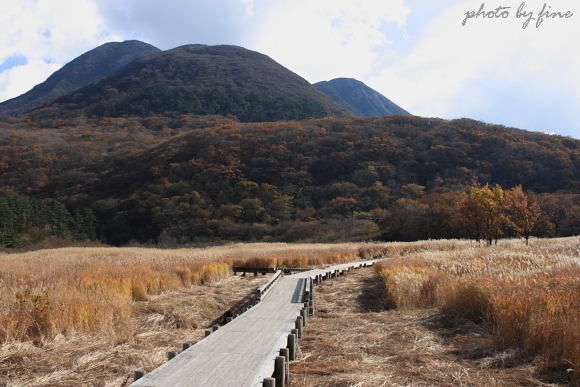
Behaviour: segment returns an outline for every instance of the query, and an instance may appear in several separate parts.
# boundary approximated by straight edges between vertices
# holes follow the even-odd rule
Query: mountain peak
[[[91,83],[48,104],[59,114],[84,114],[88,116],[116,116],[133,115],[142,116],[168,113],[210,115],[234,115],[243,121],[267,121],[296,120],[330,115],[348,117],[355,114],[296,74],[282,66],[266,55],[237,46],[225,45],[210,46],[197,44],[183,46],[141,57],[115,73]]]
[[[402,114],[409,115],[410,113],[400,107],[384,96],[373,89],[367,86],[362,82],[352,78],[338,78],[328,81],[321,81],[313,85],[327,94],[353,112],[361,116],[381,116],[395,114]]]
[[[17,115],[40,106],[56,98],[81,87],[97,79],[114,73],[141,56],[161,51],[161,50],[149,44],[136,40],[129,40],[122,42],[108,42],[79,56],[54,73],[44,82],[22,95],[0,103],[0,119]]]

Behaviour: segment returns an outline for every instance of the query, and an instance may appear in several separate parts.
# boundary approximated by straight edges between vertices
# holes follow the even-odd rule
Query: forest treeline
[[[96,233],[101,241],[117,245],[132,243],[160,243],[172,245],[226,240],[257,241],[327,241],[381,239],[388,240],[415,240],[433,238],[471,238],[490,241],[488,229],[493,229],[491,239],[514,236],[566,236],[580,234],[580,141],[571,138],[525,131],[466,119],[448,120],[403,116],[364,118],[341,118],[331,117],[293,122],[241,123],[234,117],[176,115],[140,117],[59,119],[47,108],[33,114],[0,122],[0,185],[3,195],[33,198],[43,203],[61,202],[71,214],[89,208],[98,221]],[[503,192],[498,200],[501,214],[496,222],[477,231],[467,216],[466,198],[485,188]],[[524,232],[521,225],[516,225],[512,191],[521,186],[520,191],[537,219],[533,228]]]
[[[64,239],[97,241],[97,220],[90,208],[77,209],[71,214],[61,202],[54,200],[44,202],[33,198],[14,196],[2,196],[0,198],[0,247],[14,248],[42,242],[48,237],[53,236]]]

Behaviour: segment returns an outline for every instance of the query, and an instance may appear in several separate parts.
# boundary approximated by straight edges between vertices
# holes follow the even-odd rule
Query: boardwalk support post
[[[191,347],[192,345],[192,343],[188,342],[184,343],[182,345],[182,350],[184,351]]]
[[[287,348],[281,348],[280,351],[280,356],[283,356],[285,359],[285,383],[288,384],[289,384],[290,380],[289,382],[289,349]]]
[[[284,387],[285,385],[285,357],[279,356],[277,356],[275,360],[274,375],[273,375],[276,380],[276,386],[280,387]]]
[[[212,330],[205,330],[205,337],[211,336],[210,335],[212,332]]]
[[[287,345],[289,352],[289,359],[290,361],[294,361],[296,356],[296,336],[293,331],[292,333],[288,335]]]
[[[171,351],[167,352],[167,359],[168,361],[174,358],[178,355],[178,352],[176,351]]]
[[[295,321],[295,327],[298,333],[298,336],[296,337],[301,338],[302,336],[302,317],[300,316],[298,316]]]
[[[305,309],[301,309],[300,312],[300,316],[302,320],[302,326],[306,326],[307,323],[306,318],[307,317]]]
[[[263,387],[276,387],[276,379],[272,378],[265,378],[263,382]]]
[[[291,329],[291,334],[293,334],[294,335],[296,339],[296,343],[298,342],[299,334],[299,333],[298,329],[294,328],[295,329]]]
[[[139,369],[134,371],[134,381],[136,381],[141,378],[145,376],[146,372],[145,370]]]

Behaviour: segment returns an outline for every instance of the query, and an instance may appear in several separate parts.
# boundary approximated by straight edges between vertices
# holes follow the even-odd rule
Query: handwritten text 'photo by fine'
[[[529,25],[530,21],[536,21],[536,28],[540,27],[545,19],[570,19],[574,14],[570,11],[563,12],[552,11],[550,6],[545,3],[540,11],[537,13],[530,11],[529,12],[525,10],[525,2],[522,2],[516,12],[516,18],[521,18],[525,19],[522,28],[525,29]],[[475,18],[489,18],[491,19],[498,18],[507,19],[510,15],[510,9],[513,7],[508,7],[500,6],[492,10],[486,11],[485,8],[485,3],[482,3],[478,11],[468,11],[463,15],[466,15],[461,25],[465,26],[468,19]]]

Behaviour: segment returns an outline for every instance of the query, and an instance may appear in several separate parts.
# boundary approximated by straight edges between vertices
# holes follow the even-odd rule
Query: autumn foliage
[[[90,209],[96,219],[95,236],[101,241],[113,245],[139,244],[169,246],[230,241],[294,241],[323,242],[378,239],[403,241],[465,237],[490,241],[499,237],[566,236],[580,233],[580,143],[574,139],[529,132],[465,119],[451,121],[407,116],[314,119],[296,122],[240,123],[233,117],[178,115],[141,117],[57,118],[46,108],[31,115],[8,119],[0,123],[0,196],[33,198],[45,204],[63,203],[70,215]]]
[[[516,236],[525,238],[526,244],[530,243],[528,238],[535,233],[538,235],[550,233],[550,229],[542,229],[542,227],[550,227],[551,223],[546,219],[543,224],[539,222],[543,214],[537,200],[531,199],[522,191],[521,184],[505,192],[498,184],[491,190],[487,185],[483,187],[471,187],[469,194],[463,194],[458,204],[458,220],[472,238],[479,242],[481,238],[486,240],[488,245],[491,245],[493,240],[497,240],[503,233],[510,232]]]

